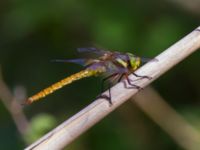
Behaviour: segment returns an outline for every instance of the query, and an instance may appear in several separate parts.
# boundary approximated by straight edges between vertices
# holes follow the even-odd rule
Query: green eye
[[[138,68],[139,67],[141,63],[141,59],[138,57],[137,56],[136,63],[136,67]]]
[[[135,70],[140,66],[140,64],[141,60],[137,57],[130,53],[128,53],[130,64],[132,69]]]
[[[133,57],[130,58],[130,63],[132,67],[134,67],[136,63],[136,59]]]
[[[134,67],[136,62],[136,59],[134,55],[130,53],[127,53],[128,55],[131,67],[135,68]]]

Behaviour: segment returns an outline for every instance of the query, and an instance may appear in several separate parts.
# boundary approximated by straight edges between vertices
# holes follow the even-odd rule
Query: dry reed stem
[[[176,143],[184,149],[187,150],[196,150],[200,149],[200,134],[198,130],[193,127],[180,115],[170,106],[166,102],[153,88],[149,87],[147,87],[147,88],[139,93],[137,93],[132,99],[131,97],[132,102],[136,103],[146,114],[148,116],[153,120],[164,130],[169,134]]]
[[[56,128],[28,147],[27,146],[26,150],[35,149],[47,150],[48,149],[54,149],[54,150],[63,148],[82,134],[91,127],[98,122],[107,115],[139,91],[135,89],[126,88],[122,82],[121,82],[111,88],[112,96],[112,101],[113,103],[111,107],[108,102],[104,99],[98,99],[94,101],[89,105],[85,108],[64,122]],[[144,87],[163,74],[168,70],[184,59],[191,54],[200,47],[200,27],[176,43],[155,58],[159,60],[156,62],[150,62],[142,67],[135,72],[140,75],[145,75],[149,76],[153,78],[152,80],[145,79],[134,82],[139,86]],[[131,75],[129,79],[134,80],[137,78]],[[104,93],[108,94],[108,90]]]
[[[12,118],[19,132],[22,136],[22,137],[24,136],[29,125],[28,121],[24,113],[21,105],[17,102],[15,97],[12,94],[6,83],[4,82],[3,77],[1,70],[1,65],[0,68],[0,99],[4,105],[11,115]]]

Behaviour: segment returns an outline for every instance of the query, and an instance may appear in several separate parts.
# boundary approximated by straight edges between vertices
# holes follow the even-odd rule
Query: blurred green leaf
[[[46,133],[52,129],[54,126],[55,128],[56,122],[57,122],[55,117],[51,115],[47,114],[39,114],[36,116],[33,117],[35,118],[32,118],[30,122],[30,126],[28,130],[26,135],[25,136],[25,140],[30,144],[35,141],[41,137]]]

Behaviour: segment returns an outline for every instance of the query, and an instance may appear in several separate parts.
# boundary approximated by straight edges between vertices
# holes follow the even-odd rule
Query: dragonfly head
[[[128,53],[129,61],[130,61],[130,65],[132,70],[136,70],[140,65],[141,64],[141,60],[140,57],[138,57],[130,53]]]

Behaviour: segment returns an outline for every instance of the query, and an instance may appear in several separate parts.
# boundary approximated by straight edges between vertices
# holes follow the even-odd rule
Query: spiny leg
[[[112,101],[111,90],[111,85],[109,82],[108,92],[109,90],[109,97],[106,95],[102,95],[106,100],[107,98],[110,104],[111,105],[112,105]],[[122,79],[124,75],[125,74],[121,74],[121,75],[117,81],[118,84]],[[115,78],[118,74],[117,73],[112,76],[108,78],[109,80],[111,77]],[[108,79],[106,79],[106,80],[107,80]],[[115,80],[115,79],[114,78],[114,80]],[[105,80],[104,81],[105,83]]]
[[[144,78],[151,80],[152,78],[153,77],[139,75],[133,72],[132,74],[137,77],[139,77],[143,79]]]
[[[113,73],[115,74],[112,74],[108,76],[103,79],[102,78],[101,87],[101,94],[104,90],[104,88],[105,82],[111,78],[115,77],[117,74],[118,73]]]
[[[111,104],[109,105],[112,105],[111,94],[111,85],[109,82],[108,92],[109,90],[109,96],[105,95],[102,94],[97,97],[98,98],[103,98],[107,100],[109,100],[107,101]],[[102,80],[101,85],[101,93],[103,93],[104,89],[105,82],[109,79],[114,77],[119,74],[115,73],[113,74],[112,74]]]
[[[112,105],[112,101],[111,92],[111,84],[109,82],[109,88],[108,86],[109,93],[109,97],[108,98],[110,105]],[[125,74],[121,74],[118,80],[117,81],[118,84],[122,79],[124,75]],[[117,79],[115,78],[118,74],[117,73],[116,74],[112,76],[110,76],[114,78],[115,81]],[[106,96],[106,95],[105,94],[105,96]]]
[[[119,83],[122,79],[125,74],[124,73],[122,74],[121,75],[118,80],[117,83]]]
[[[141,87],[136,85],[132,83],[131,82],[131,81],[128,76],[127,74],[126,77],[128,84],[132,86],[132,87],[137,89],[139,90],[143,89]]]

